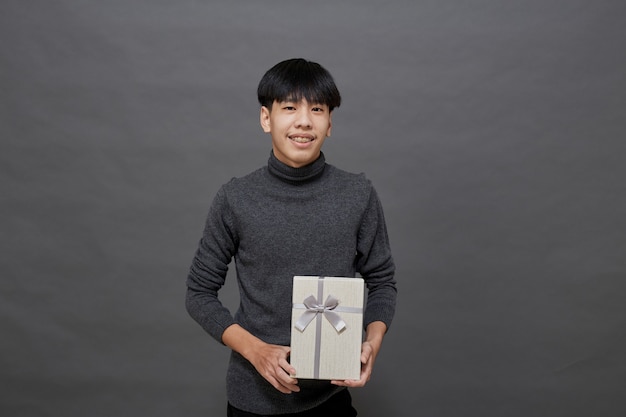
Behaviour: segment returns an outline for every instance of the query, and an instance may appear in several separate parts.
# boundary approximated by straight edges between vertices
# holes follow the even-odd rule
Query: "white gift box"
[[[364,280],[359,278],[304,276],[294,276],[293,281],[291,343],[290,363],[296,370],[295,378],[333,380],[360,379],[361,364],[360,360],[363,331],[363,314]]]

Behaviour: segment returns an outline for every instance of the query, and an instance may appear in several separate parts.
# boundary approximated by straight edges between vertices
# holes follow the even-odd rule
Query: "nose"
[[[311,118],[309,112],[308,107],[304,106],[300,106],[298,109],[296,120],[296,127],[301,128],[310,128],[312,124]]]

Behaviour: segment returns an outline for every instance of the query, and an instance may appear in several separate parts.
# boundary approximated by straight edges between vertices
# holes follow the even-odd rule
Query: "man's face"
[[[286,101],[282,102],[274,101],[271,111],[265,107],[261,107],[260,120],[264,132],[271,134],[274,154],[278,160],[292,167],[301,167],[312,163],[319,157],[321,148],[325,138],[331,134],[331,115],[327,105],[309,103],[304,99],[300,101]]]

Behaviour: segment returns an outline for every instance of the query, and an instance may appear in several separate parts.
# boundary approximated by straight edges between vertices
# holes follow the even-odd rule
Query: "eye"
[[[312,110],[314,112],[324,112],[324,109],[321,107],[313,107]]]

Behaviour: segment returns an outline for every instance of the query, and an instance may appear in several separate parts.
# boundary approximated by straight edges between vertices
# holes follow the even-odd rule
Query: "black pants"
[[[277,417],[353,417],[357,416],[357,412],[352,406],[352,399],[347,389],[344,389],[320,405],[312,409],[300,413],[284,414],[277,415]],[[228,402],[227,417],[268,417],[262,415],[246,412],[234,407]]]

